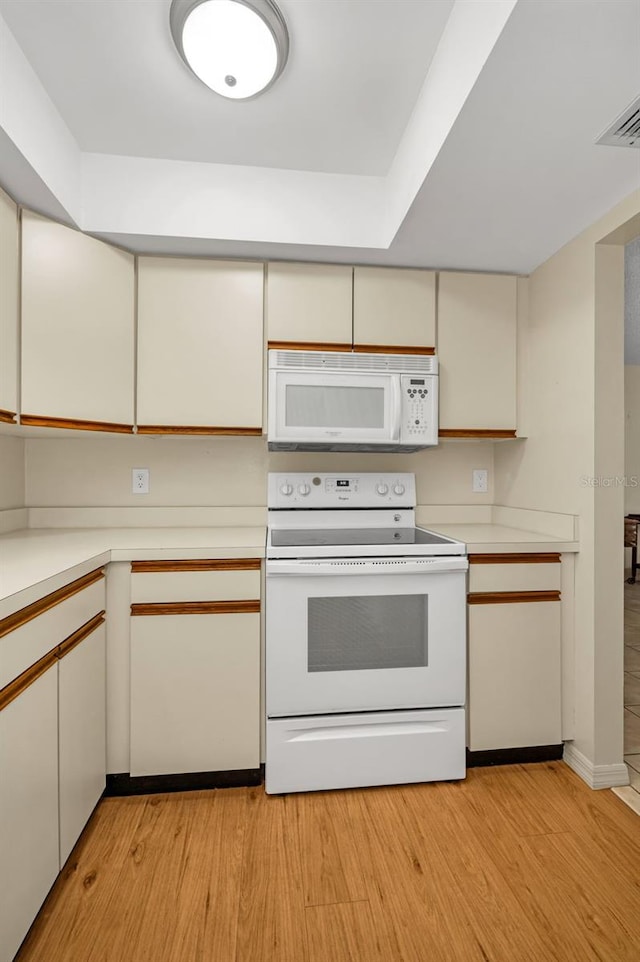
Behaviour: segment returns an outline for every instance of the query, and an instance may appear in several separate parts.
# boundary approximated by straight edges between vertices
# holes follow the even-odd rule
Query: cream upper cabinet
[[[18,408],[17,388],[18,380],[19,266],[19,231],[17,205],[0,189],[0,421],[13,422]]]
[[[267,265],[266,310],[268,340],[278,342],[303,342],[309,344],[340,344],[349,351],[352,341],[352,270],[351,266],[283,263],[271,263]]]
[[[402,348],[435,348],[436,290],[436,276],[434,272],[420,270],[362,267],[355,267],[354,271],[353,288],[353,341],[356,349],[364,350],[368,345],[377,349],[389,347],[390,352],[400,352]]]
[[[439,274],[438,295],[438,348],[440,379],[440,433],[448,431],[462,434],[476,432],[514,432],[516,428],[516,340],[517,318],[517,280],[514,276],[444,272]]]
[[[129,431],[133,425],[134,369],[134,257],[80,232],[25,211],[22,216],[22,410],[24,422],[54,419],[60,419],[91,422],[99,429]],[[84,427],[89,425],[64,423],[60,427]]]
[[[140,257],[138,264],[138,356],[137,415],[138,429],[143,433],[162,433],[162,428],[190,429],[192,433],[261,433],[262,416],[263,316],[263,265],[256,263],[156,257]]]

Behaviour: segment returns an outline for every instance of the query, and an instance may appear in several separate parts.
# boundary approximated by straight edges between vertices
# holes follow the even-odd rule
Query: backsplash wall
[[[51,507],[264,506],[266,502],[266,476],[269,471],[363,471],[416,472],[419,504],[490,504],[493,500],[493,445],[486,442],[444,442],[436,448],[409,455],[383,454],[270,453],[263,438],[85,437],[74,438],[35,438],[26,440],[26,504],[30,507]],[[131,494],[131,471],[133,467],[150,469],[150,494],[145,496]],[[472,469],[486,469],[490,474],[487,494],[472,494]]]
[[[0,434],[0,511],[21,508],[25,506],[25,481],[24,442],[22,438],[4,434]]]

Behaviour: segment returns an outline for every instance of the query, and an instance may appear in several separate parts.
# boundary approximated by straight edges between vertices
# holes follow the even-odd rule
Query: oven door
[[[454,706],[462,706],[465,700],[466,658],[466,558],[441,558],[347,559],[268,561],[266,597],[266,705],[269,718],[312,714]]]
[[[268,436],[269,444],[285,444],[304,443],[327,444],[337,443],[366,444],[398,443],[400,432],[400,393],[398,376],[389,374],[356,373],[338,374],[321,372],[298,372],[271,370],[269,375]]]

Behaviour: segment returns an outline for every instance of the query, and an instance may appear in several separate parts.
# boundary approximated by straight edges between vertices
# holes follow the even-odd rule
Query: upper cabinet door
[[[360,351],[373,350],[399,353],[412,348],[418,353],[433,353],[435,345],[436,289],[435,272],[418,270],[362,267],[355,267],[354,272],[353,303],[353,340],[355,349]]]
[[[0,421],[14,422],[18,406],[17,394],[18,352],[19,254],[19,238],[17,205],[0,189]]]
[[[282,344],[302,342],[311,349],[322,349],[329,345],[338,345],[345,350],[350,350],[352,341],[352,268],[348,266],[308,264],[271,263],[267,266],[266,309],[268,341]]]
[[[438,348],[440,379],[440,434],[446,436],[508,436],[516,431],[516,342],[517,320],[517,280],[514,276],[444,272],[439,277],[438,310]]]
[[[25,211],[22,216],[22,409],[24,423],[42,423],[62,427],[87,427],[100,430],[131,431],[133,426],[134,328],[134,257],[82,233]]]
[[[145,433],[185,433],[262,434],[263,302],[263,264],[176,258],[140,257],[138,275],[138,431]]]

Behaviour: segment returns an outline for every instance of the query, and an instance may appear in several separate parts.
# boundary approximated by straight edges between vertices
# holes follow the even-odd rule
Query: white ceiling
[[[1,0],[0,11],[82,151],[100,153],[353,174],[385,175],[393,158],[453,4],[453,0],[281,0],[280,5],[291,34],[289,63],[278,84],[259,99],[236,103],[217,96],[196,79],[178,57],[169,29],[169,0]]]
[[[205,88],[189,73],[173,48],[168,28],[168,0],[0,0],[0,182],[21,202],[136,250],[146,251],[528,272],[640,184],[640,150],[595,146],[598,135],[640,91],[640,0],[279,0],[291,34],[291,55],[284,74],[264,96],[242,104],[223,100]]]

